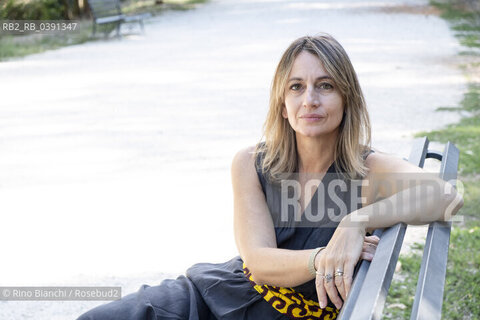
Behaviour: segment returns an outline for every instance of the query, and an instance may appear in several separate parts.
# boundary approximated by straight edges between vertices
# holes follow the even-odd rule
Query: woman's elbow
[[[263,275],[262,277],[262,271],[257,268],[257,265],[253,263],[249,262],[249,265],[244,259],[245,266],[247,267],[249,275],[249,280],[253,281],[254,283],[258,285],[262,285],[266,283],[265,282]]]
[[[452,198],[454,199],[449,202],[449,203],[445,211],[444,219],[447,220],[451,219],[452,216],[457,214],[459,210],[463,207],[464,203],[464,201],[463,197],[459,192],[455,192],[454,196]]]
[[[457,214],[459,210],[463,207],[464,203],[463,196],[455,189],[451,186],[450,190],[445,193],[442,200],[443,204],[442,206],[441,214],[438,220],[442,221],[446,221],[450,220],[453,216]]]
[[[241,254],[241,257],[243,261],[245,267],[247,268],[248,272],[249,279],[253,281],[257,284],[263,284],[262,273],[260,268],[260,265],[257,260],[254,253],[252,252],[248,252],[250,253],[245,253]]]
[[[259,276],[259,273],[257,272],[251,272],[251,276],[250,280],[251,280],[257,285],[263,285],[267,284],[263,277]]]

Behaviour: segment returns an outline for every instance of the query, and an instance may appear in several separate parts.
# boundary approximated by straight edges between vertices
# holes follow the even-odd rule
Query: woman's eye
[[[325,82],[320,84],[316,87],[322,90],[331,90],[335,87],[329,83]],[[302,88],[302,84],[298,83],[290,86],[290,90],[297,91],[301,90]]]
[[[329,83],[321,83],[319,86],[320,89],[329,90],[333,89],[333,85],[332,85]]]
[[[296,91],[300,89],[301,88],[301,84],[294,84],[289,88],[292,90]]]

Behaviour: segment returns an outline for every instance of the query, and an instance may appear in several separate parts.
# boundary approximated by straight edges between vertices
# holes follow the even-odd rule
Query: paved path
[[[4,285],[107,285],[124,285],[124,293],[131,292],[143,283],[157,284],[165,273],[178,274],[197,261],[225,261],[236,254],[232,231],[232,205],[229,170],[231,159],[237,150],[258,141],[267,109],[268,91],[275,66],[282,52],[292,40],[300,36],[325,31],[335,36],[346,48],[360,77],[372,117],[375,148],[407,157],[413,132],[439,127],[454,120],[451,114],[434,113],[436,107],[454,105],[461,97],[465,82],[455,65],[456,42],[444,21],[433,15],[415,14],[426,0],[362,1],[358,0],[320,1],[279,0],[273,1],[211,1],[193,11],[166,13],[147,24],[145,36],[130,36],[123,39],[78,45],[0,64],[0,194],[3,217],[0,229],[3,262],[0,266],[0,282]],[[71,319],[93,304],[89,303],[0,303],[0,319]]]

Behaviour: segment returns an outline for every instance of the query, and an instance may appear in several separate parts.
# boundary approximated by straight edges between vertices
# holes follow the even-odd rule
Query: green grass
[[[480,319],[480,255],[477,250],[480,246],[480,83],[471,83],[458,106],[449,106],[437,108],[437,112],[458,112],[462,115],[458,123],[451,124],[440,130],[425,132],[419,132],[416,136],[428,136],[431,141],[447,142],[451,141],[460,149],[459,178],[464,186],[464,206],[459,213],[463,218],[463,222],[454,224],[452,230],[449,251],[442,314],[442,319]],[[419,245],[407,255],[400,256],[401,270],[395,277],[392,283],[386,303],[384,314],[384,319],[409,319],[413,302],[423,250]],[[468,78],[470,70],[477,70],[480,64],[478,50],[480,46],[480,12],[466,12],[458,9],[453,1],[444,2],[432,1],[432,4],[441,9],[443,18],[448,20],[459,41],[468,50],[462,53],[478,60],[462,67]]]
[[[453,26],[452,27],[453,30],[461,32],[479,32],[480,30],[480,26],[469,23],[461,22],[459,23],[458,23]]]
[[[12,36],[12,35],[0,35],[0,61],[21,57],[32,54],[60,48],[61,47],[83,43],[89,41],[105,40],[104,33],[114,29],[114,25],[105,25],[97,27],[97,36],[94,38],[91,37],[92,24],[91,20],[77,21],[79,24],[79,31],[74,33],[43,34],[23,35]],[[199,4],[207,2],[209,0],[164,0],[164,3],[160,5],[156,4],[154,0],[131,0],[123,3],[122,7],[122,11],[127,14],[143,13],[149,12],[153,15],[158,15],[167,10],[189,10],[194,8]]]
[[[458,123],[448,125],[445,129],[417,133],[417,136],[427,136],[432,140],[443,142],[453,141],[460,151],[460,160],[459,171],[461,175],[476,175],[480,174],[480,84],[469,84],[468,91],[464,96],[459,107],[443,107],[436,110],[444,112],[461,112],[467,115],[462,117]]]
[[[442,319],[456,320],[465,319],[480,319],[480,255],[478,251],[480,244],[480,180],[474,176],[469,175],[461,179],[465,187],[464,200],[465,204],[460,213],[465,221],[459,225],[455,224],[452,229],[449,250],[442,313]],[[423,251],[423,244],[417,244],[409,254],[400,256],[401,269],[392,282],[386,302],[384,313],[384,319],[409,319],[413,303]]]
[[[462,34],[458,36],[462,39],[460,39],[460,43],[465,46],[471,47],[480,48],[480,39],[478,35],[476,34]]]
[[[452,229],[449,251],[442,314],[442,319],[456,320],[465,319],[478,319],[480,315],[480,291],[479,280],[480,256],[477,251],[480,240],[480,223],[476,220],[467,222],[467,226],[460,228],[456,227]],[[405,256],[400,256],[401,270],[397,279],[393,280],[386,303],[384,314],[384,319],[409,319],[415,293],[423,248],[419,245],[417,249]]]
[[[451,25],[451,28],[456,32],[455,36],[459,39],[460,44],[472,48],[480,48],[480,13],[462,10],[458,4],[453,0],[440,1],[431,1],[431,4],[441,10],[441,17],[448,21]]]
[[[445,286],[443,313],[445,319],[478,319],[480,315],[480,291],[479,280],[480,256],[477,251],[480,240],[480,224],[476,221],[470,222],[470,226],[466,228],[456,228],[452,230],[446,281]]]
[[[443,142],[452,141],[460,150],[460,157],[459,170],[461,174],[460,179],[464,186],[464,206],[459,213],[464,219],[463,223],[453,225],[448,260],[443,309],[442,310],[443,319],[480,319],[480,275],[478,271],[480,267],[480,255],[477,250],[480,246],[480,141],[480,111],[479,86],[471,85],[460,106],[449,112],[456,112],[460,110],[469,113],[457,123],[452,124],[441,130],[417,133],[419,137],[426,135],[432,140]],[[398,276],[405,281],[393,280],[385,311],[385,319],[408,319],[410,313],[415,292],[421,258],[421,253],[415,251],[409,255],[399,257],[403,268]],[[394,308],[398,304],[404,305],[406,309]]]
[[[401,269],[400,273],[396,275],[392,283],[388,294],[384,311],[384,319],[409,319],[411,310],[413,303],[421,260],[421,254],[423,247],[418,244],[411,247],[413,249],[411,254],[404,256],[400,256],[399,261],[401,265]]]

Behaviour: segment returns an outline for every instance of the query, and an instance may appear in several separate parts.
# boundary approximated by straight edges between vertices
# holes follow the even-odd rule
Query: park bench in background
[[[116,33],[117,37],[120,36],[120,27],[122,23],[139,23],[139,24],[143,33],[144,31],[143,19],[150,17],[152,15],[148,13],[133,15],[127,15],[123,14],[121,8],[119,0],[88,0],[89,5],[93,16],[92,36],[95,36],[96,30],[97,25],[110,24],[114,24],[116,27]]]
[[[381,238],[372,262],[362,261],[355,278],[348,298],[345,302],[339,317],[343,320],[350,319],[360,320],[375,319],[381,319],[384,306],[399,255],[406,229],[406,224],[400,223],[384,230],[375,230],[374,234]],[[425,319],[432,320],[441,318],[448,252],[450,238],[451,222],[434,222],[429,225],[414,301],[410,320]],[[459,151],[452,143],[448,142],[443,153],[428,150],[429,141],[426,137],[415,140],[408,161],[423,168],[425,158],[433,158],[441,160],[440,177],[447,181],[454,181],[457,177],[457,173],[459,157]]]

